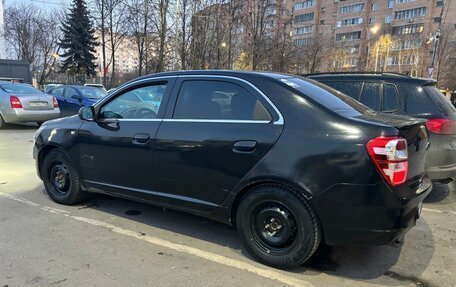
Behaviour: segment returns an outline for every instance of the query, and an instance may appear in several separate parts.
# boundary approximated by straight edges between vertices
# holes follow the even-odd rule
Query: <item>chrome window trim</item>
[[[175,78],[189,78],[193,77],[212,78],[221,79],[236,80],[244,83],[248,85],[252,88],[263,97],[266,102],[270,105],[277,114],[279,119],[271,123],[278,125],[283,125],[284,121],[283,117],[280,111],[264,93],[258,88],[254,85],[248,81],[238,77],[233,76],[217,75],[210,75],[187,74],[183,75],[178,75],[149,78],[131,82],[132,83],[127,84],[117,91],[115,92],[121,92],[125,89],[131,86],[136,84],[158,80],[168,79]],[[154,122],[162,121],[169,122],[187,122],[210,123],[240,123],[242,124],[247,123],[268,124],[272,121],[258,120],[228,120],[220,119],[222,120],[210,119],[167,119],[161,118],[159,119],[117,119],[119,122],[124,121],[140,121],[145,122],[149,121]],[[99,102],[94,106],[96,107],[102,105],[107,99]],[[114,95],[118,93],[112,94]]]
[[[151,78],[148,78],[134,81],[119,87],[115,92],[114,90],[113,94],[109,95],[105,97],[94,105],[95,109],[102,105],[106,102],[113,97],[115,97],[120,93],[129,87],[133,85],[139,84],[141,83],[148,82],[156,80],[170,79],[177,78],[177,74],[173,76],[163,76]]]
[[[221,120],[213,119],[163,119],[164,122],[188,122],[207,123],[249,123],[266,124],[271,123],[271,121],[263,120],[227,120],[219,119]]]
[[[254,85],[248,81],[238,77],[233,76],[217,75],[188,75],[184,74],[186,75],[178,75],[178,78],[194,77],[215,78],[222,79],[237,80],[242,82],[250,86],[251,87],[263,97],[266,101],[274,110],[277,114],[279,118],[279,119],[273,122],[273,124],[279,125],[283,125],[284,121],[283,117],[281,113],[278,109],[266,95],[258,88]],[[253,122],[266,122],[260,120],[258,121],[250,120]],[[237,120],[225,120],[228,122],[236,121],[237,123]],[[271,122],[269,121],[265,121],[269,123]]]

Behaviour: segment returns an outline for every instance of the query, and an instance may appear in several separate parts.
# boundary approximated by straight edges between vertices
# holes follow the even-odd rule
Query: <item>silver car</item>
[[[21,122],[36,122],[39,126],[45,121],[60,117],[60,112],[57,100],[52,96],[48,95],[28,84],[16,83],[0,82],[0,129],[5,126],[6,123]]]

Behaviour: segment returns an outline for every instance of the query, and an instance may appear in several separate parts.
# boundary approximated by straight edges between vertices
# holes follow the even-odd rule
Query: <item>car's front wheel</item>
[[[320,227],[316,216],[307,202],[304,196],[290,189],[277,185],[269,184],[260,186],[250,191],[242,198],[236,214],[236,225],[243,244],[249,253],[260,262],[275,267],[285,269],[297,267],[306,261],[315,251],[319,245],[321,237]]]
[[[66,154],[59,150],[55,149],[48,153],[42,161],[41,172],[44,184],[48,195],[56,202],[61,204],[70,205],[80,202],[83,198],[84,193],[81,188],[78,174],[76,170],[75,170]]]

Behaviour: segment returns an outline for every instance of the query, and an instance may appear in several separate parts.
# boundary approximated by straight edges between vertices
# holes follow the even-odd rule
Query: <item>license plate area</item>
[[[31,101],[30,103],[29,101],[29,106],[32,107],[47,107],[48,105],[48,103],[47,102],[37,101]]]

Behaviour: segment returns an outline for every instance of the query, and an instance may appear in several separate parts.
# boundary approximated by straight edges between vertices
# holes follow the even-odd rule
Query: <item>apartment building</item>
[[[135,41],[132,36],[118,35],[114,35],[117,37],[122,37],[121,40],[117,39],[116,40],[115,59],[114,57],[115,64],[114,66],[117,77],[127,74],[133,74],[138,72],[138,60]],[[106,67],[106,72],[109,78],[112,74],[113,70],[112,68],[111,51],[111,47],[109,43],[109,36],[106,36],[107,43],[105,47]],[[102,60],[103,58],[103,50],[101,44],[95,47],[96,64],[98,65],[98,76],[101,77],[103,76]],[[96,31],[95,35],[101,43],[101,31]]]
[[[445,28],[445,33],[456,35],[451,29],[456,29],[456,3],[452,4],[450,0],[303,0],[289,1],[289,8],[292,12],[293,17],[292,26],[292,42],[298,49],[305,49],[319,41],[325,41],[325,47],[339,51],[334,57],[326,57],[326,61],[320,70],[371,70],[399,72],[419,76],[428,76],[428,67],[432,67],[432,60],[435,43],[435,34],[439,28]],[[380,40],[383,46],[377,46]]]

